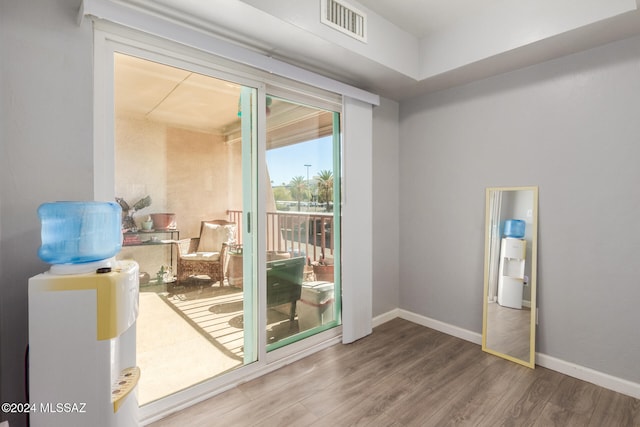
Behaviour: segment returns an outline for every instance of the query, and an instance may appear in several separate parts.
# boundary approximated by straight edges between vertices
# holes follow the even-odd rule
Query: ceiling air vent
[[[367,43],[367,19],[366,15],[357,9],[345,2],[340,0],[321,0],[321,22],[354,38]]]

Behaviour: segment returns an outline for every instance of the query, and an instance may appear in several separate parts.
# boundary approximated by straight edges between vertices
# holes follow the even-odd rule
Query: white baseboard
[[[461,328],[453,325],[420,315],[404,310],[400,309],[398,317],[430,328],[471,342],[476,344],[481,345],[482,341],[482,335],[478,333]]]
[[[397,308],[382,314],[373,318],[372,321],[372,325],[374,328],[395,318],[401,317],[400,314],[400,310]]]
[[[540,353],[536,353],[536,364],[538,365],[599,386],[639,399],[640,399],[640,384],[636,383],[598,371],[544,354]]]
[[[597,385],[616,392],[640,399],[640,384],[617,377],[541,353],[536,353],[536,365]],[[395,309],[381,315],[377,316],[373,319],[373,323],[374,327],[398,317],[412,322],[465,340],[476,344],[481,345],[482,339],[481,334],[405,310],[399,309]]]

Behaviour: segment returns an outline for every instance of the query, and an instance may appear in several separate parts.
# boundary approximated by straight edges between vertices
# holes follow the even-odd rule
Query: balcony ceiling
[[[363,43],[320,23],[320,0],[218,0],[214,3],[198,0],[128,0],[126,3],[188,24],[259,52],[392,99],[399,100],[459,85],[640,34],[639,0],[343,0],[368,15],[368,41]]]
[[[114,60],[115,67],[114,77],[115,109],[117,117],[148,121],[200,132],[222,135],[228,143],[240,142],[240,121],[238,112],[241,89],[238,84],[154,62],[122,54],[116,54]],[[268,111],[267,148],[274,148],[293,143],[329,135],[332,131],[332,114],[325,111],[273,98]]]
[[[234,125],[238,120],[238,105],[240,94],[240,87],[232,83],[157,63],[121,54],[116,54],[114,79],[115,109],[117,116],[168,124],[173,126],[210,133],[224,133],[225,127]]]

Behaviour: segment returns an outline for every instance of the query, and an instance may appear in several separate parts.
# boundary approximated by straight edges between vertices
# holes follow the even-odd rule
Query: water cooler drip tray
[[[123,370],[120,374],[116,382],[112,386],[112,391],[111,398],[114,413],[116,413],[129,393],[135,388],[138,383],[140,376],[140,371],[139,367],[131,367]]]

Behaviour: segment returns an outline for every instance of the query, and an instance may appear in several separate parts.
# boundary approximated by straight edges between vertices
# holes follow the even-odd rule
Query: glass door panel
[[[318,108],[305,105],[274,96],[267,96],[266,154],[268,179],[266,197],[266,258],[267,350],[271,351],[337,325],[340,320],[340,270],[339,255],[340,231],[339,194],[340,160],[339,114]]]
[[[140,305],[137,335],[137,355],[142,374],[139,386],[139,402],[142,406],[257,360],[257,304],[253,255],[254,238],[245,219],[255,208],[255,151],[257,134],[255,120],[257,89],[226,78],[215,77],[184,67],[177,67],[117,53],[114,58],[115,168],[115,193],[123,207],[124,248],[118,257],[137,260],[141,268]]]

